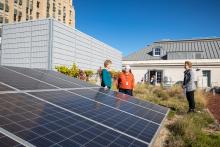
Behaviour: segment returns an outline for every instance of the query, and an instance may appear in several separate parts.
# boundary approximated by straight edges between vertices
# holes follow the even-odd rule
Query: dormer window
[[[161,48],[154,48],[153,51],[153,56],[160,56],[161,54]]]

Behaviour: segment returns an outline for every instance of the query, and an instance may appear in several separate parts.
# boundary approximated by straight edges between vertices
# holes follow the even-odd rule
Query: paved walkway
[[[209,101],[208,102],[208,108],[210,111],[218,121],[220,124],[220,94],[216,94],[215,96],[211,95],[208,97]]]

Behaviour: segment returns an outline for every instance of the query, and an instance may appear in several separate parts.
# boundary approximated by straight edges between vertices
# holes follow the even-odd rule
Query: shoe
[[[187,113],[195,113],[196,112],[195,109],[189,109]]]

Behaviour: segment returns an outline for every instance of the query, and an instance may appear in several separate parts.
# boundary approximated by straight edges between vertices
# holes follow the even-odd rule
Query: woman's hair
[[[185,61],[185,65],[186,64],[190,67],[188,68],[192,68],[192,62],[188,61]]]
[[[106,67],[110,64],[112,64],[112,61],[110,60],[106,60],[104,63],[104,67]]]

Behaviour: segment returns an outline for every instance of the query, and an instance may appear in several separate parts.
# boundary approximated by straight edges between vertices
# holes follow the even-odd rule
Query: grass
[[[134,90],[134,95],[142,99],[150,101],[157,104],[162,105],[171,109],[169,113],[167,118],[171,123],[166,126],[170,134],[167,137],[166,142],[164,146],[171,147],[220,147],[220,133],[216,131],[211,131],[212,133],[205,130],[210,130],[210,125],[216,125],[214,120],[206,110],[206,105],[207,103],[206,98],[206,94],[202,91],[198,89],[195,93],[196,107],[197,113],[190,114],[186,114],[188,108],[188,104],[182,89],[180,86],[176,85],[170,88],[165,88],[161,86],[154,86],[143,84],[138,84]]]

